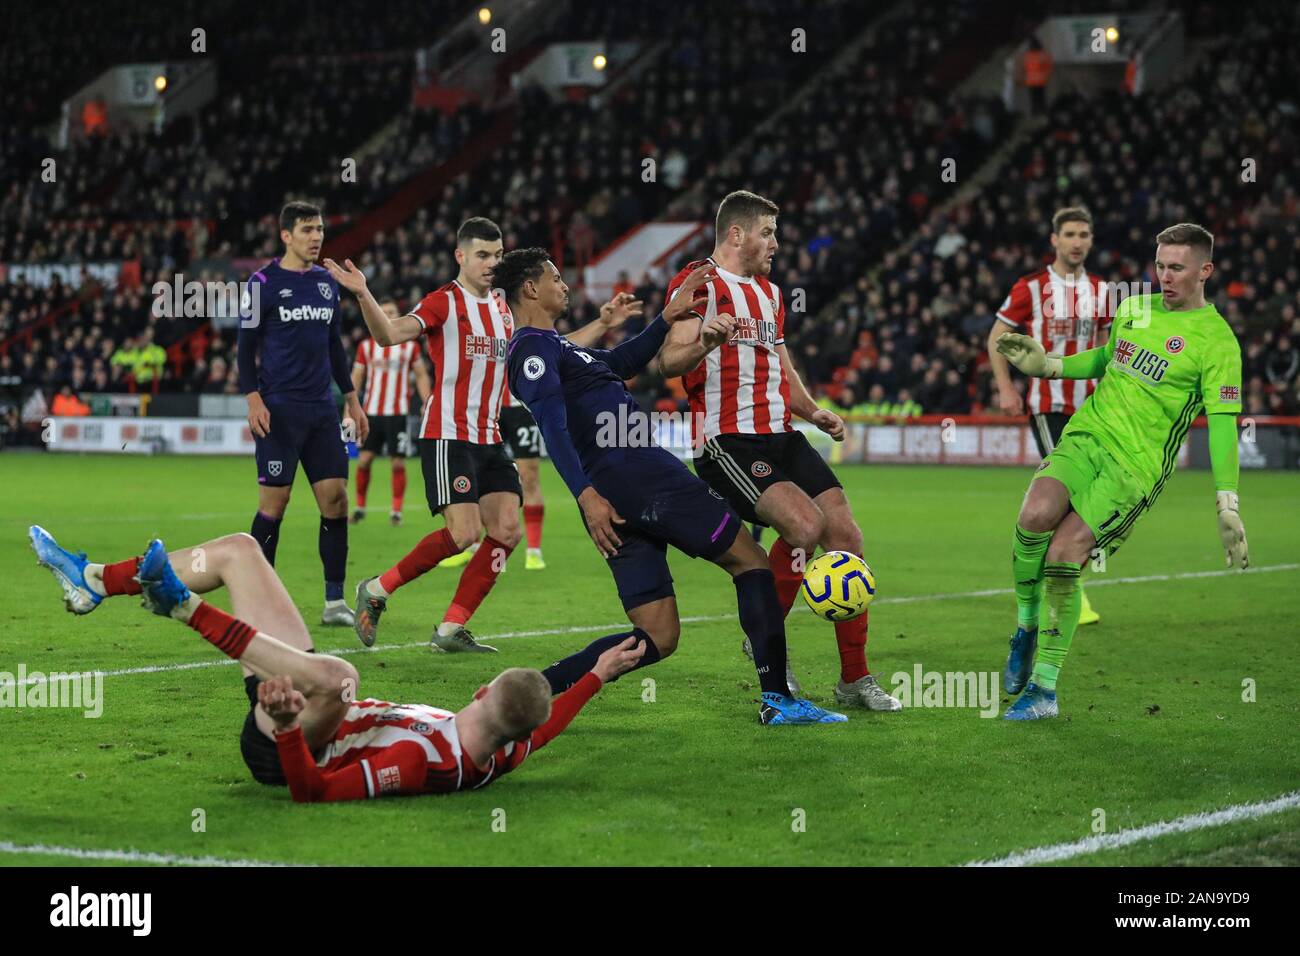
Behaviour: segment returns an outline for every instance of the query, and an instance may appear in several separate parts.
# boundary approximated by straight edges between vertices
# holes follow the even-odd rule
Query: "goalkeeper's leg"
[[[1079,580],[1082,566],[1097,543],[1093,533],[1077,513],[1072,512],[1061,522],[1050,543],[1043,568],[1045,595],[1039,621],[1037,657],[1030,681],[1023,694],[1004,716],[1011,720],[1026,720],[1057,716],[1056,683],[1078,624],[1080,601]]]
[[[1027,683],[1034,658],[1043,593],[1044,563],[1054,531],[1069,511],[1069,491],[1062,482],[1054,478],[1043,476],[1031,482],[1020,511],[1013,539],[1012,568],[1017,607],[1017,625],[1004,671],[1004,689],[1009,693],[1019,693]]]

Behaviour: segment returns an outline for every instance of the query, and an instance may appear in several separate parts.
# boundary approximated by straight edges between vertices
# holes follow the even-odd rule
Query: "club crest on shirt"
[[[1167,339],[1163,347],[1167,353],[1172,355],[1180,353],[1185,348],[1185,340],[1180,336],[1172,336]]]
[[[332,297],[332,288],[327,282],[318,282],[318,288],[321,294],[326,300],[330,300]]]

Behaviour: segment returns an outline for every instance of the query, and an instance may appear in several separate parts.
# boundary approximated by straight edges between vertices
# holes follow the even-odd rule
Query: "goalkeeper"
[[[997,350],[1026,375],[1048,378],[1101,379],[1094,393],[1070,419],[1055,449],[1044,459],[1030,485],[1018,517],[1012,552],[1018,620],[1004,672],[1005,691],[1021,695],[1004,716],[1009,720],[1031,720],[1058,715],[1056,683],[1079,619],[1081,568],[1094,552],[1115,553],[1139,517],[1152,507],[1168,479],[1192,421],[1203,411],[1207,414],[1219,531],[1229,566],[1248,566],[1247,540],[1239,513],[1236,416],[1241,410],[1241,354],[1235,335],[1214,306],[1205,301],[1204,286],[1212,271],[1213,235],[1200,225],[1183,222],[1158,234],[1155,266],[1162,293],[1129,297],[1117,309],[1107,345],[1065,357],[1045,353],[1041,344],[1027,336],[1009,332],[997,339]]]

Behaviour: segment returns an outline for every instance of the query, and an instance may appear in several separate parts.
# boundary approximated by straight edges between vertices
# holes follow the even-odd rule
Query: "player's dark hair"
[[[542,277],[544,265],[550,258],[548,251],[540,246],[521,249],[517,249],[505,254],[495,268],[493,275],[493,283],[503,290],[508,304],[514,304],[518,302],[522,287],[527,280],[537,281]]]
[[[489,242],[503,239],[499,225],[485,217],[472,217],[461,224],[457,232],[457,245],[466,245],[474,239],[478,239]]]
[[[759,217],[767,215],[775,216],[779,214],[779,205],[748,190],[736,190],[724,197],[718,209],[715,225],[716,236],[719,240],[726,235],[732,225],[739,225],[746,231],[752,227]]]
[[[292,201],[285,204],[280,213],[279,218],[280,229],[292,232],[298,222],[322,216],[321,207],[304,201]]]
[[[1069,222],[1082,222],[1092,228],[1093,222],[1092,215],[1086,207],[1080,206],[1062,208],[1056,211],[1052,218],[1052,230],[1053,234],[1059,234],[1062,227]]]
[[[1167,228],[1158,234],[1156,238],[1157,245],[1166,244],[1187,245],[1204,253],[1206,261],[1212,260],[1213,252],[1214,236],[1209,230],[1199,224],[1189,223],[1180,223]]]

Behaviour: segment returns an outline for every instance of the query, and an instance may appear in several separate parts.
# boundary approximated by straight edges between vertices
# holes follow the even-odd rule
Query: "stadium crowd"
[[[1244,15],[1233,36],[1199,58],[1179,97],[1064,94],[973,200],[939,210],[951,190],[937,175],[942,160],[953,159],[961,182],[992,155],[1014,126],[998,100],[955,94],[942,69],[977,41],[978,4],[949,0],[880,23],[865,48],[838,66],[831,55],[761,59],[744,53],[809,5],[744,0],[751,19],[741,23],[664,19],[658,4],[606,6],[596,18],[571,13],[554,28],[559,37],[660,38],[664,48],[644,70],[605,94],[555,103],[535,88],[518,91],[509,142],[395,227],[374,234],[356,261],[405,307],[455,274],[453,235],[463,217],[486,214],[503,224],[506,248],[542,244],[575,271],[635,224],[662,214],[708,221],[718,197],[742,184],[781,204],[781,252],[772,276],[787,293],[803,290],[804,311],[790,311],[786,331],[796,363],[827,404],[862,414],[970,413],[997,410],[984,342],[994,313],[1015,279],[1046,262],[1048,222],[1056,207],[1081,203],[1093,210],[1096,238],[1088,269],[1109,280],[1150,281],[1151,236],[1179,218],[1201,220],[1218,235],[1213,300],[1243,339],[1247,412],[1300,415],[1300,251],[1294,48],[1300,17]],[[448,160],[489,124],[492,116],[473,103],[447,114],[410,105],[412,46],[432,39],[438,20],[464,4],[409,4],[412,28],[396,51],[374,30],[340,39],[335,12],[284,48],[275,45],[277,17],[228,27],[239,38],[212,108],[148,134],[111,131],[70,145],[55,184],[15,178],[0,198],[0,263],[121,262],[117,289],[4,280],[0,290],[0,387],[8,411],[51,404],[58,395],[149,390],[236,394],[232,332],[216,330],[168,358],[200,322],[151,318],[149,287],[183,269],[187,278],[223,278],[219,262],[278,254],[274,209],[289,195],[324,199],[331,234],[343,233],[421,172]],[[35,122],[68,93],[43,68],[23,100],[6,91],[6,106],[32,119],[1,145],[7,166],[35,170],[45,149]],[[712,245],[708,229],[699,244],[621,284],[658,311],[668,276]],[[817,5],[820,35],[834,49],[858,33],[866,18],[860,4]],[[719,141],[734,145],[810,79],[798,103],[740,150],[717,150]],[[382,146],[363,157],[356,184],[335,175],[343,160],[383,128]],[[668,406],[681,400],[680,390],[645,375],[640,395]],[[354,301],[345,295],[343,321],[352,345],[364,335]],[[569,323],[579,326],[596,312],[579,285]],[[1261,185],[1242,179],[1242,158],[1257,160]],[[646,157],[656,159],[656,182],[640,178]],[[229,23],[230,5],[216,4],[212,22]],[[320,128],[337,133],[323,148],[309,133]],[[305,60],[306,50],[360,54]],[[145,45],[132,55],[165,55]]]

